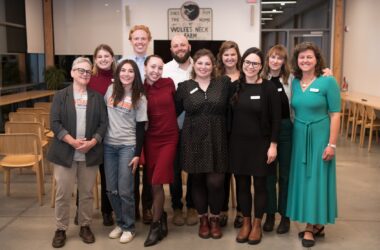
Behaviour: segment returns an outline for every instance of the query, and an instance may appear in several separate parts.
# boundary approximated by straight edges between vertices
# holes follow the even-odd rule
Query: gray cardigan
[[[65,135],[70,134],[74,139],[76,136],[76,111],[74,103],[73,85],[70,86],[57,92],[53,99],[50,118],[51,128],[54,133],[54,138],[47,156],[48,160],[56,164],[67,167],[71,167],[73,161],[75,150],[73,147],[62,140]],[[106,132],[108,120],[107,113],[103,97],[98,93],[87,88],[88,99],[86,113],[86,122],[85,137],[89,140],[93,138],[97,139],[97,144],[85,154],[87,166],[95,166],[101,164],[103,161],[103,149],[102,140]]]

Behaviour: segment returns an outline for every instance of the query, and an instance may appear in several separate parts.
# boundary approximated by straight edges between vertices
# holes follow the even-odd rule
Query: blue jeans
[[[115,213],[116,221],[117,225],[125,231],[135,232],[135,211],[134,188],[134,177],[132,172],[132,168],[128,165],[134,156],[134,146],[118,145],[114,145],[104,144],[104,164],[106,180],[107,193],[113,209]]]

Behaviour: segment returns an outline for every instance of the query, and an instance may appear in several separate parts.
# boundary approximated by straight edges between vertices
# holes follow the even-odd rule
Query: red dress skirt
[[[144,151],[147,170],[148,180],[152,185],[172,183],[173,181],[174,169],[174,163],[178,140],[178,127],[174,102],[175,86],[173,82],[170,78],[161,78],[152,85],[145,83],[144,85],[146,92],[148,103],[148,128],[145,135]]]

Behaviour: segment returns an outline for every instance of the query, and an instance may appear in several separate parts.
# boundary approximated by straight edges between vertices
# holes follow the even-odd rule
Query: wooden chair
[[[19,108],[18,107],[17,112],[28,113],[38,113],[36,114],[46,113],[45,109],[41,108],[37,108],[25,107],[21,107],[23,108]]]
[[[52,103],[50,102],[38,102],[34,103],[34,108],[37,108],[44,109],[44,110],[46,113],[50,113]]]
[[[353,102],[350,102],[349,108],[348,111],[347,121],[346,128],[346,133],[345,137],[347,140],[350,126],[351,123],[351,136],[352,136],[354,128],[355,118],[356,114],[357,104]]]
[[[364,144],[365,135],[366,129],[369,129],[369,131],[368,152],[370,152],[371,148],[373,133],[375,130],[376,134],[376,142],[378,143],[379,141],[378,136],[379,138],[380,123],[380,119],[377,118],[375,113],[374,108],[366,106],[365,109],[365,113],[364,126],[362,126],[361,134],[360,139],[360,146],[363,146]]]
[[[342,115],[340,115],[341,123],[340,134],[343,135],[345,123],[348,116],[349,111],[346,106],[347,102],[344,100],[342,100],[341,103],[341,110],[340,114]]]
[[[42,149],[38,135],[32,134],[0,134],[0,165],[4,170],[5,195],[10,196],[10,170],[16,168],[32,168],[36,172],[37,192],[38,200],[41,207],[43,203],[42,197],[44,193],[44,181],[42,171],[42,159],[43,161]]]
[[[360,104],[357,104],[357,109],[355,115],[355,121],[353,124],[353,129],[351,137],[351,141],[354,142],[356,142],[357,130],[358,126],[360,126],[360,136],[362,136],[362,134],[361,132],[364,124],[365,114],[365,109],[364,105]],[[361,138],[360,139],[361,141]]]
[[[44,156],[47,151],[47,150],[49,142],[44,132],[44,129],[41,123],[35,122],[11,122],[7,121],[5,125],[5,133],[9,133],[13,134],[18,133],[30,133],[38,135],[43,150],[43,154]],[[45,177],[45,168],[47,165],[47,171],[51,172],[51,169],[49,164],[45,158],[44,159],[42,163],[43,166],[42,171],[43,169],[43,174]]]
[[[45,129],[45,133],[47,138],[48,138],[48,140],[52,139],[54,137],[54,133],[51,131],[50,122],[50,113],[41,113],[40,116],[41,121]]]
[[[9,120],[13,122],[37,122],[39,121],[38,116],[34,113],[26,113],[14,112],[10,112],[9,115]]]

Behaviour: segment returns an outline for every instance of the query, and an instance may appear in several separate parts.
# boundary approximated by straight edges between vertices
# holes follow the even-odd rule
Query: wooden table
[[[0,96],[0,106],[2,106],[16,103],[31,100],[54,95],[56,91],[52,90],[34,90],[30,91],[26,91],[13,94],[6,95]]]
[[[52,90],[33,90],[29,91],[26,91],[20,92],[13,94],[4,95],[0,96],[0,107],[11,104],[13,104],[21,102],[40,98],[45,97],[53,96],[54,95],[56,91]],[[0,121],[0,132],[4,130],[4,125],[1,107],[0,109],[0,116],[1,114]]]
[[[344,121],[346,113],[346,108],[347,102],[351,102],[353,103],[360,104],[371,107],[377,110],[380,110],[380,97],[378,96],[374,96],[357,92],[341,92],[342,106],[342,111],[341,130],[341,134],[343,134]],[[355,115],[357,113],[356,109],[355,107],[353,111]]]

